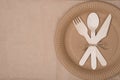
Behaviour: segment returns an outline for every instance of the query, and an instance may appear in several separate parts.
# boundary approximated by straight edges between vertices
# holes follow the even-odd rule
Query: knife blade
[[[108,30],[110,26],[112,16],[111,15],[110,13],[104,22],[102,26],[98,32],[96,36],[93,40],[93,43],[96,44],[101,40],[107,36]]]

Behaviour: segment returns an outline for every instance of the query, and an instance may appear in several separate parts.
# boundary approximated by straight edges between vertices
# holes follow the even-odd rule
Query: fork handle
[[[92,41],[88,34],[85,34],[84,36],[86,40],[89,44],[94,44],[94,43],[93,39]]]

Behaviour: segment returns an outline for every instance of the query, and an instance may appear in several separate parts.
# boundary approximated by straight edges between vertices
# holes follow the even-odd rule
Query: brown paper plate
[[[111,4],[103,2],[95,1],[90,1],[92,2],[87,2],[80,4],[77,5],[70,9],[63,17],[60,21],[57,28],[55,39],[55,45],[57,57],[59,60],[64,66],[64,67],[74,75],[78,77],[83,79],[94,80],[101,80],[106,79],[115,75],[119,73],[120,69],[120,45],[119,41],[120,35],[120,10],[116,7]],[[112,16],[112,20],[110,26],[109,33],[108,31],[108,36],[101,41],[99,42],[97,47],[100,51],[106,60],[107,62],[107,66],[103,67],[97,60],[97,68],[96,70],[92,70],[91,68],[90,57],[87,61],[84,66],[79,66],[79,61],[83,55],[85,51],[89,45],[85,39],[85,38],[78,34],[72,22],[73,19],[78,16],[81,17],[85,24],[86,24],[88,14],[90,13],[93,12],[97,13],[100,19],[100,23],[98,29],[97,27],[97,31],[98,31],[108,15],[109,14],[113,15]]]

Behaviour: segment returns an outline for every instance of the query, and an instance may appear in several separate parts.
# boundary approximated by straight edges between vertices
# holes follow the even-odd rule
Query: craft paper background
[[[75,0],[77,1],[71,0],[61,0],[63,1],[57,0],[0,0],[0,80],[82,80],[74,76],[65,69],[59,62],[56,57],[56,55],[54,45],[54,38],[56,27],[58,22],[67,11],[73,6],[84,1],[80,0],[82,1]],[[105,0],[108,2],[112,3],[117,6],[120,7],[120,1],[118,0]],[[120,79],[120,75],[118,75],[108,80],[118,80]]]

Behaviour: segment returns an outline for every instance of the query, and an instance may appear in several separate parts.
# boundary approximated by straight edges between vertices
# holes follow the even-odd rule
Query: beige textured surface
[[[66,11],[74,5],[78,4],[79,3],[83,1],[61,1],[53,0],[55,1],[39,0],[0,0],[0,80],[82,80],[77,78],[71,74],[57,61],[54,47],[54,43],[53,43],[56,26],[57,23],[60,19],[65,13]],[[114,4],[119,6],[120,2],[119,0],[107,0],[110,2]],[[119,77],[119,75],[113,78],[109,79],[112,80],[119,80],[120,75]]]

